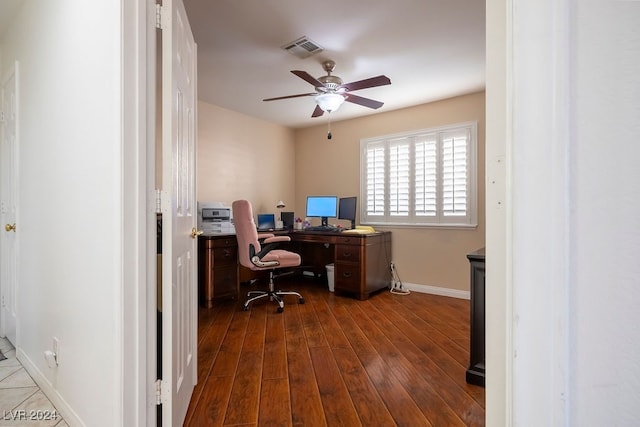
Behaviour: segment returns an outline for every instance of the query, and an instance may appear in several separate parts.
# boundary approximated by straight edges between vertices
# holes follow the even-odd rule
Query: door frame
[[[123,238],[122,323],[122,361],[121,400],[123,425],[156,426],[156,407],[155,390],[156,368],[156,248],[155,155],[155,111],[156,107],[155,86],[155,0],[139,0],[131,2],[122,2],[122,104],[122,121],[123,183]]]
[[[122,55],[123,85],[122,89],[123,123],[123,182],[127,184],[123,189],[124,222],[123,239],[124,264],[122,285],[123,343],[122,387],[121,400],[123,425],[156,426],[159,395],[156,388],[158,339],[157,316],[157,225],[156,214],[159,210],[156,188],[156,119],[159,109],[159,101],[156,85],[158,68],[157,57],[156,0],[139,0],[134,2],[122,2],[123,12],[123,51]]]

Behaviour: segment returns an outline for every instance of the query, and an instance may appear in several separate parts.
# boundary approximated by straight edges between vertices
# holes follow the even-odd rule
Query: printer
[[[224,206],[221,202],[197,202],[198,228],[200,230],[205,234],[213,234],[218,233],[231,234],[235,234],[235,228],[233,224],[232,211],[231,207]]]

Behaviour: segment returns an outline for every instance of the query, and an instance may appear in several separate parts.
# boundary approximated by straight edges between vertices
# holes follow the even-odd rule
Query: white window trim
[[[365,225],[403,227],[424,227],[433,228],[472,229],[477,227],[478,215],[478,170],[477,166],[478,158],[478,148],[477,121],[465,122],[386,135],[363,139],[360,142],[360,222]],[[460,130],[468,128],[470,137],[468,151],[468,203],[469,215],[464,217],[464,222],[455,221],[456,217],[442,217],[440,209],[437,215],[438,221],[428,222],[421,221],[422,217],[417,217],[411,212],[408,217],[392,217],[386,214],[381,217],[367,215],[367,179],[365,175],[367,170],[366,159],[366,151],[368,146],[373,143],[383,143],[394,139],[415,137],[428,133],[437,133]],[[440,153],[438,163],[441,163]]]

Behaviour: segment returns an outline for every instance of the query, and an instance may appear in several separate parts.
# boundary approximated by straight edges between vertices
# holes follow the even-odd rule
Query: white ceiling
[[[304,127],[324,123],[327,117],[311,118],[315,104],[312,97],[306,97],[266,102],[261,99],[288,95],[313,92],[312,85],[292,74],[290,70],[303,70],[315,77],[325,75],[321,63],[328,58],[337,62],[334,73],[347,83],[383,74],[391,79],[391,85],[359,90],[354,94],[384,102],[384,106],[376,110],[347,102],[330,116],[333,121],[397,109],[482,90],[485,84],[485,0],[253,0],[184,0],[198,48],[198,82],[200,99],[224,108],[290,127]],[[321,52],[305,59],[300,59],[285,51],[281,46],[305,35],[325,49]],[[23,0],[0,0],[0,39],[11,18]]]
[[[261,99],[287,95],[314,92],[313,86],[289,71],[304,70],[316,78],[325,74],[320,63],[330,58],[337,63],[334,73],[347,83],[383,74],[391,79],[392,85],[359,90],[355,94],[385,102],[384,106],[376,110],[347,102],[331,115],[333,121],[406,107],[482,90],[485,85],[485,0],[284,0],[184,0],[198,48],[198,74],[199,98],[204,101],[258,118],[292,127],[305,127],[326,122],[326,114],[320,118],[310,118],[315,105],[313,96],[266,102]],[[281,46],[305,35],[324,48],[323,52],[301,60],[280,48]]]

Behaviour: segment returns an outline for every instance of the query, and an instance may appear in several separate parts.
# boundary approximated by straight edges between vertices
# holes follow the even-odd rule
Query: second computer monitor
[[[357,196],[339,198],[339,208],[338,219],[351,220],[351,228],[354,229],[355,227],[357,208]]]
[[[286,229],[293,229],[294,223],[294,212],[281,212],[281,220],[283,223],[283,227]]]
[[[329,217],[333,218],[337,217],[338,211],[338,200],[337,196],[307,196],[306,213],[306,217],[320,217],[322,226],[327,226]]]

